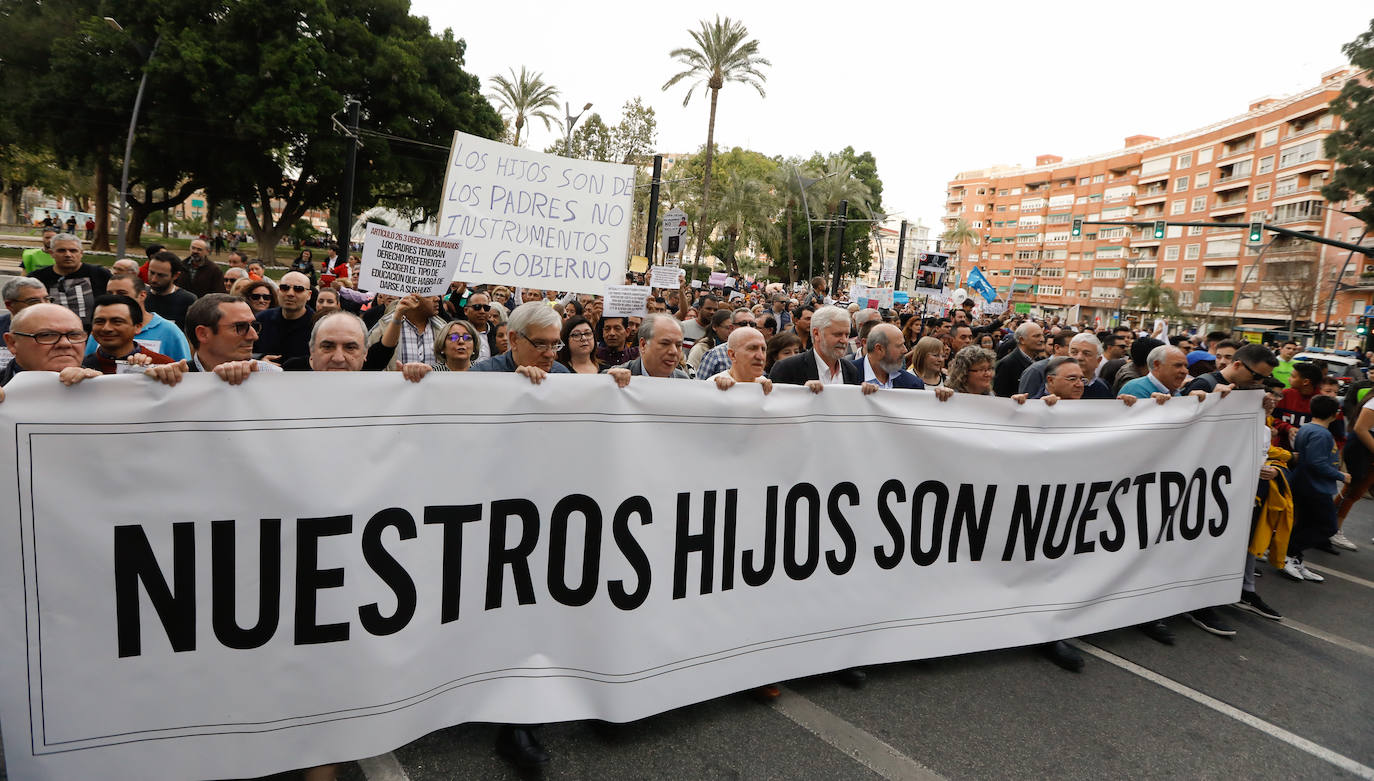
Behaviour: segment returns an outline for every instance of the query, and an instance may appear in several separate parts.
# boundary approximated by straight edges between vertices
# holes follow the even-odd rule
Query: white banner
[[[496,283],[600,295],[606,285],[624,280],[634,184],[633,166],[574,159],[540,153],[456,132],[447,170],[438,231],[439,236],[463,241],[463,257],[454,278],[472,283]]]
[[[647,301],[651,288],[647,286],[621,285],[607,285],[604,291],[604,306],[603,317],[631,317],[636,316],[643,317],[647,315]]]
[[[368,223],[362,252],[358,286],[360,290],[403,296],[413,292],[428,296],[443,295],[447,290],[461,259],[462,242]]]
[[[169,389],[140,376],[104,376],[71,388],[32,371],[13,380],[0,410],[0,496],[11,509],[0,521],[0,712],[8,772],[22,779],[139,778],[243,777],[379,754],[446,725],[471,721],[534,723],[587,718],[627,721],[754,686],[849,667],[1035,643],[1105,630],[1237,599],[1258,466],[1259,394],[1125,407],[1116,402],[1027,403],[960,395],[942,404],[927,392],[778,388],[774,391],[637,377],[622,391],[605,376],[555,375],[536,387],[514,374],[434,374],[413,385],[394,373],[257,375],[238,387],[198,374]],[[673,452],[712,452],[711,479],[654,466]],[[603,467],[638,458],[635,477]],[[156,459],[158,468],[132,467],[130,453]],[[762,444],[786,460],[757,459]],[[580,442],[574,455],[550,442]]]

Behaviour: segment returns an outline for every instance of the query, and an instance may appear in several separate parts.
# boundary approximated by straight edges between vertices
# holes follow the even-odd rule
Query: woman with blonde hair
[[[919,377],[929,387],[939,386],[944,380],[945,353],[946,347],[937,337],[922,337],[916,344],[912,353],[911,371]]]
[[[436,334],[434,349],[435,361],[431,365],[434,370],[459,372],[465,371],[471,366],[477,345],[477,339],[481,338],[472,324],[466,320],[452,321]]]
[[[250,278],[236,282],[230,292],[246,299],[255,315],[267,309],[280,306],[276,284],[271,280],[266,278],[254,280]]]

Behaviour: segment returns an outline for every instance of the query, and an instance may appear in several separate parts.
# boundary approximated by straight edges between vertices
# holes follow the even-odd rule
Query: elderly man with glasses
[[[508,352],[475,363],[470,370],[477,372],[513,372],[523,375],[536,385],[552,373],[570,373],[569,369],[556,361],[555,356],[564,345],[560,340],[562,322],[558,312],[540,302],[527,302],[517,307],[508,320],[510,347]]]
[[[53,303],[39,303],[28,307],[14,315],[10,330],[3,335],[4,342],[14,357],[0,373],[0,387],[6,385],[19,373],[25,371],[45,371],[58,372],[62,383],[69,385],[100,375],[99,371],[81,367],[86,336],[80,318],[69,309]]]

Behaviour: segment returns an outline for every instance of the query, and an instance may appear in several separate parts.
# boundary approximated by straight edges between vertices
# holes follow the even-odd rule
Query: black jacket
[[[811,349],[777,362],[769,373],[769,378],[775,383],[802,385],[811,380],[819,380],[815,350]],[[863,374],[851,361],[841,359],[839,363],[841,368],[844,384],[857,385],[862,384]]]
[[[1021,374],[1034,362],[1017,347],[1008,353],[996,363],[993,384],[994,394],[999,397],[1009,397],[1017,393]]]

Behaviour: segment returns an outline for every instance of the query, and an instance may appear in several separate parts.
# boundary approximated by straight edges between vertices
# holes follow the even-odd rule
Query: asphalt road
[[[1295,583],[1263,565],[1258,592],[1287,618],[1276,623],[1229,607],[1219,610],[1240,632],[1229,640],[1206,634],[1182,618],[1171,619],[1178,643],[1168,648],[1129,628],[1079,639],[1088,661],[1081,674],[1062,671],[1029,649],[1013,649],[870,668],[868,686],[855,692],[826,677],[788,682],[781,699],[767,705],[743,694],[711,700],[622,726],[582,722],[546,725],[539,734],[554,758],[541,776],[548,779],[888,779],[1315,778],[1374,778],[1374,526],[1374,501],[1362,501],[1347,523],[1347,533],[1362,550],[1337,556],[1312,552],[1307,563],[1328,576],[1325,583]],[[342,766],[343,781],[421,781],[526,778],[494,755],[492,725],[468,724],[437,731],[381,757]],[[298,778],[296,774],[279,774],[270,781]]]

